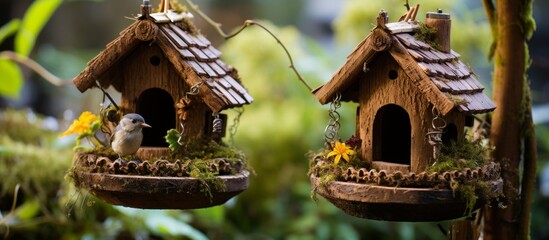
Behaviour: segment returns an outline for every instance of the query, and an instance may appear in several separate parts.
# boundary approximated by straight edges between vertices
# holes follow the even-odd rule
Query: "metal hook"
[[[433,105],[432,112],[433,116],[432,123],[432,129],[429,130],[426,134],[427,139],[430,145],[433,146],[433,159],[435,159],[433,165],[437,163],[436,159],[437,159],[440,154],[442,143],[442,137],[444,130],[444,129],[447,125],[446,121],[444,119],[441,115],[439,110],[434,106]]]
[[[220,117],[219,113],[215,112],[216,113],[212,113],[212,115],[214,118],[212,125],[212,133],[221,133],[222,131],[222,127],[223,123],[221,118]]]
[[[333,141],[337,138],[339,129],[340,127],[340,115],[337,111],[337,109],[341,107],[341,95],[338,91],[334,97],[334,98],[331,103],[330,107],[329,114],[328,114],[330,118],[329,122],[325,129],[325,131],[324,138],[326,142]]]

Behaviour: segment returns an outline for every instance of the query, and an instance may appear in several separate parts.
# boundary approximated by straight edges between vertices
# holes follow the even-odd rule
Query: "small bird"
[[[118,154],[121,159],[123,156],[132,155],[136,153],[141,145],[143,138],[142,128],[146,127],[150,128],[151,126],[145,123],[144,119],[141,115],[134,113],[130,113],[123,116],[116,128],[115,128],[111,145],[114,152]]]

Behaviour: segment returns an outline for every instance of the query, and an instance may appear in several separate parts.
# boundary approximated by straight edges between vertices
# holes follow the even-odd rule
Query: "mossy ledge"
[[[477,199],[488,202],[502,197],[502,183],[500,175],[501,166],[485,157],[491,149],[483,146],[478,142],[470,142],[465,140],[460,143],[450,145],[444,148],[436,164],[420,173],[403,173],[399,171],[391,172],[384,170],[373,169],[364,161],[351,162],[337,165],[333,163],[332,159],[326,157],[326,149],[317,154],[310,154],[310,165],[309,176],[318,178],[319,182],[317,188],[313,189],[311,195],[314,200],[318,190],[326,189],[327,185],[332,181],[347,182],[379,186],[411,188],[451,189],[455,196],[460,196],[466,205],[466,211],[463,215],[470,215],[474,207],[478,205]]]
[[[208,196],[212,197],[212,192],[219,192],[225,189],[225,183],[217,176],[225,176],[238,174],[247,171],[254,172],[248,166],[245,155],[233,148],[228,147],[213,141],[208,142],[198,141],[194,143],[184,143],[178,151],[167,156],[162,156],[155,159],[144,159],[140,160],[120,159],[110,149],[100,148],[75,153],[72,166],[67,176],[74,181],[76,186],[80,186],[77,177],[79,172],[135,176],[164,177],[189,177],[200,180],[202,188],[199,190]]]

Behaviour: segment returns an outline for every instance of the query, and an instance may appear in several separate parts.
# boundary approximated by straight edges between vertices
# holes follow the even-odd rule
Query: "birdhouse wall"
[[[428,102],[422,91],[412,81],[389,54],[380,54],[374,62],[369,66],[369,71],[361,75],[359,80],[359,107],[357,119],[357,133],[362,140],[361,156],[378,168],[391,171],[398,170],[405,172],[409,171],[418,172],[422,171],[433,162],[433,149],[427,140],[426,133],[430,131],[433,117],[432,110],[433,105]],[[456,139],[463,139],[463,130],[465,115],[453,110],[443,118],[449,124],[453,124],[456,129]]]
[[[141,114],[152,127],[151,129],[145,129],[143,146],[147,146],[147,137],[151,136],[155,138],[153,142],[161,142],[167,146],[163,137],[166,135],[167,130],[175,128],[181,131],[180,122],[174,104],[184,97],[191,87],[186,84],[185,78],[199,78],[194,74],[188,74],[182,77],[166,57],[164,52],[155,44],[144,42],[119,65],[122,69],[122,75],[124,79],[121,86],[122,98],[122,106],[125,113],[134,112]],[[204,136],[205,132],[207,115],[211,111],[198,96],[190,96],[191,104],[187,110],[188,116],[185,125],[184,137],[188,139],[196,139]],[[147,136],[147,131],[155,131]]]

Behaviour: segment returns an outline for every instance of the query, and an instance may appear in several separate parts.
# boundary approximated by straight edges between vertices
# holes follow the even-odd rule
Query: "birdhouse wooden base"
[[[321,187],[320,178],[312,176],[311,181],[312,186],[317,189],[317,193],[348,214],[353,216],[375,220],[396,221],[422,222],[448,220],[462,217],[467,214],[467,204],[460,195],[460,192],[454,192],[450,189],[389,187],[370,184],[364,184],[349,182],[333,181],[328,183]],[[475,210],[482,206],[483,201],[478,200],[473,208]]]
[[[161,159],[150,163],[146,161],[139,163],[132,161],[124,163],[120,160],[112,160],[105,156],[88,153],[76,153],[73,162],[73,167],[70,175],[73,179],[76,187],[88,190],[92,194],[110,204],[136,208],[151,209],[191,209],[211,207],[222,204],[249,187],[249,173],[243,166],[242,161],[238,161],[219,158],[204,161],[203,165],[217,175],[209,179],[201,179],[190,177],[187,173],[193,169],[191,160],[183,161],[177,160],[173,162]]]
[[[109,174],[81,172],[75,174],[76,181],[80,184],[77,186],[86,189],[95,196],[111,204],[135,208],[150,209],[190,209],[205,208],[223,204],[230,199],[246,189],[249,184],[248,180],[249,174],[248,170],[234,175],[220,176],[216,177],[223,182],[225,186],[222,190],[211,190],[211,197],[203,191],[203,182],[195,178],[189,177],[161,177],[139,176]]]
[[[365,168],[356,169],[352,167],[345,168],[334,166],[333,163],[320,160],[310,175],[311,183],[314,194],[319,194],[348,214],[357,217],[378,220],[419,222],[448,220],[463,217],[472,211],[478,209],[484,202],[501,193],[502,183],[499,175],[500,169],[498,164],[491,162],[484,166],[473,169],[467,169],[437,173],[417,173],[388,172],[384,170],[378,171],[374,169],[369,170]],[[336,167],[339,174],[327,178],[322,176],[326,171],[327,167]],[[459,190],[459,185],[470,186],[468,193],[464,193]],[[331,181],[325,179],[336,179]]]

